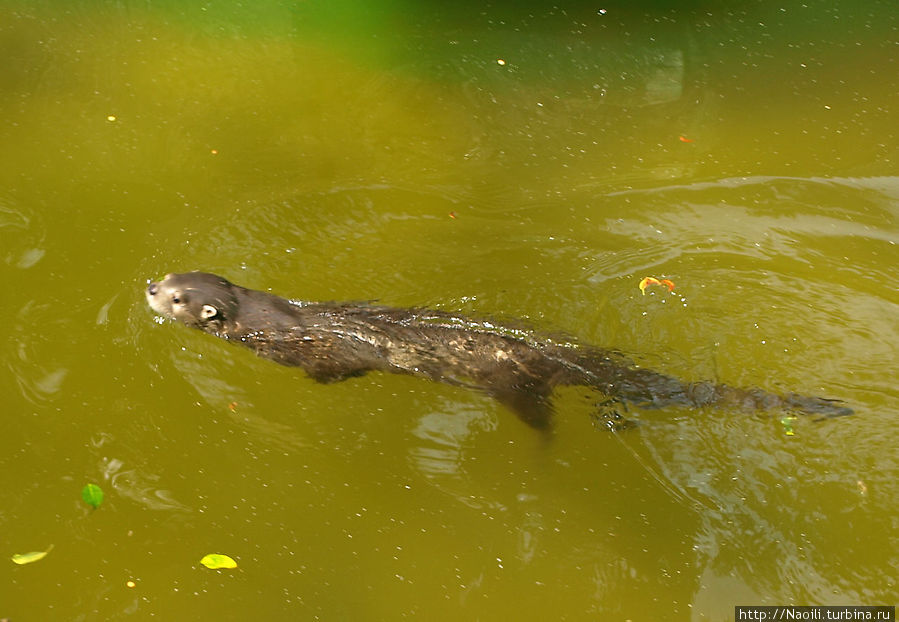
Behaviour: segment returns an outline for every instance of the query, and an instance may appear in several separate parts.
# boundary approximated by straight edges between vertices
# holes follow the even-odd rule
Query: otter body
[[[437,381],[480,389],[508,406],[533,427],[544,429],[550,425],[552,390],[559,385],[582,385],[592,387],[613,399],[653,408],[672,405],[729,407],[745,411],[784,409],[830,417],[853,413],[835,400],[791,394],[777,395],[757,389],[742,389],[706,382],[688,383],[654,371],[640,368],[623,355],[591,346],[563,344],[437,311],[330,303],[295,302],[264,292],[243,288],[211,273],[170,274],[147,287],[146,295],[150,306],[161,315],[254,350],[260,356],[288,366],[298,366],[318,382],[333,382],[375,371],[410,374]]]

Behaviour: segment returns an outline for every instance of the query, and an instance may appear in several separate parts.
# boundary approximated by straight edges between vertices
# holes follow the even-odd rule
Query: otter
[[[521,330],[505,328],[440,311],[359,304],[296,301],[239,286],[217,275],[200,272],[167,275],[160,282],[150,282],[145,293],[150,307],[159,314],[228,341],[239,343],[260,356],[284,365],[300,367],[317,382],[330,383],[375,371],[409,374],[445,383],[477,389],[500,401],[535,429],[548,430],[551,424],[553,388],[564,385],[589,386],[608,397],[602,418],[611,429],[627,426],[616,406],[629,403],[645,408],[672,406],[729,408],[746,412],[782,409],[826,418],[853,414],[841,401],[792,393],[778,395],[757,388],[743,389],[707,381],[688,382],[639,366],[621,353],[575,342],[559,342]]]

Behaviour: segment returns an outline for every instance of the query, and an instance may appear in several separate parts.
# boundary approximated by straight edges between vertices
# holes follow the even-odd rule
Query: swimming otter
[[[784,409],[830,417],[852,414],[852,410],[833,400],[792,394],[777,395],[758,389],[742,389],[706,382],[689,383],[639,366],[620,354],[587,345],[561,343],[439,311],[347,304],[290,301],[268,293],[243,288],[213,274],[194,272],[168,275],[161,281],[150,283],[145,293],[150,306],[158,313],[224,339],[247,346],[261,356],[284,365],[301,367],[316,381],[329,383],[375,371],[411,374],[446,383],[480,389],[514,410],[524,421],[538,429],[547,429],[550,424],[552,390],[559,385],[591,386],[616,401],[624,400],[642,407],[656,408],[670,405],[730,407],[745,411]]]

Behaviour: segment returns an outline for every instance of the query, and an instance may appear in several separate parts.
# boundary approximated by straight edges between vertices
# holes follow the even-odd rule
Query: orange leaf
[[[668,290],[670,292],[674,290],[675,286],[674,282],[668,279],[664,279],[660,280],[654,277],[645,277],[639,282],[639,287],[644,296],[645,294],[645,289],[651,285],[656,285],[665,286]]]

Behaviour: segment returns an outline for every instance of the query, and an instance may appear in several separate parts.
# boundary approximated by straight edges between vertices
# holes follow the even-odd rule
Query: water
[[[0,446],[3,555],[55,548],[34,565],[0,565],[0,618],[23,619],[452,619],[730,620],[735,604],[892,604],[898,601],[896,403],[899,186],[895,114],[899,96],[895,8],[890,2],[544,4],[292,3],[2,2],[0,6],[0,216],[5,424]],[[207,336],[155,320],[142,298],[147,279],[189,268],[217,272],[241,284],[303,299],[366,300],[443,308],[497,320],[523,319],[536,329],[622,350],[650,366],[681,377],[840,398],[856,409],[855,417],[823,422],[678,409],[629,413],[642,425],[617,436],[592,426],[598,396],[571,389],[558,394],[555,436],[548,444],[487,396],[411,378],[376,375],[324,386]],[[209,571],[198,560],[213,551],[236,558],[237,571]],[[106,490],[106,502],[93,513],[78,497],[88,481]],[[675,292],[636,287],[648,275],[673,279]]]

